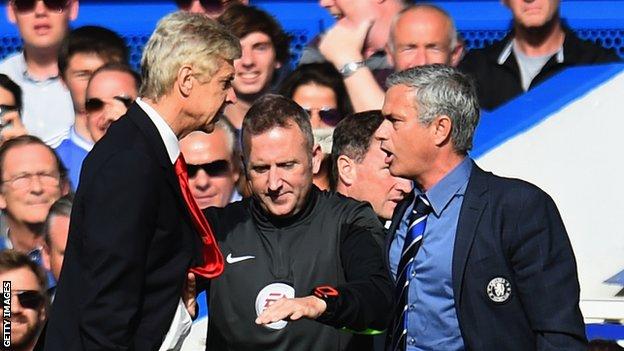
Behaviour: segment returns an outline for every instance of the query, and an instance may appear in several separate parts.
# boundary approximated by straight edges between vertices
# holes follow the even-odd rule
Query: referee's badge
[[[255,305],[256,312],[258,316],[274,302],[282,298],[294,298],[295,294],[295,291],[293,287],[285,283],[278,282],[276,283],[272,283],[264,287],[258,294],[256,298]],[[278,330],[285,328],[288,322],[283,320],[265,325],[267,328]]]
[[[502,277],[496,277],[491,280],[488,284],[486,289],[488,296],[493,302],[498,303],[502,303],[506,302],[509,298],[511,294],[511,286],[510,282],[506,279]]]

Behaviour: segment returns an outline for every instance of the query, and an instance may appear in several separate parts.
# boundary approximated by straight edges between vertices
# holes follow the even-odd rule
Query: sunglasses
[[[10,105],[0,104],[0,118],[1,118],[6,114],[10,112],[17,111],[18,111],[18,108],[16,106],[12,105]]]
[[[106,103],[102,99],[98,98],[88,98],[85,103],[85,108],[86,112],[91,113],[100,112],[104,107]],[[127,109],[135,101],[131,97],[125,96],[114,96],[113,99],[122,102]]]
[[[13,294],[17,297],[20,304],[23,308],[32,309],[39,309],[44,304],[45,298],[43,294],[38,291],[34,290],[19,290]]]
[[[320,117],[322,121],[326,124],[330,126],[336,126],[342,118],[342,116],[338,109],[332,108],[327,108],[325,107],[317,109],[311,108],[303,108],[310,117],[313,111],[318,111]]]
[[[208,10],[222,9],[223,7],[234,4],[239,2],[235,0],[199,0],[200,5],[205,9]],[[179,8],[186,9],[190,8],[194,0],[176,0],[176,4],[177,4]]]
[[[228,161],[224,160],[217,160],[212,162],[203,164],[187,164],[187,170],[189,178],[195,178],[200,169],[203,169],[208,175],[212,177],[223,176],[227,174],[230,169],[230,165]]]
[[[11,2],[12,6],[16,9],[17,12],[29,12],[33,11],[35,7],[38,0],[12,0]],[[66,8],[70,1],[71,0],[42,0],[44,4],[49,10],[61,12]]]

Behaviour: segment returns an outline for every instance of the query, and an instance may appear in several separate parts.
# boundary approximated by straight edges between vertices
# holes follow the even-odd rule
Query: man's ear
[[[451,66],[456,67],[458,66],[460,61],[462,60],[464,53],[464,44],[463,39],[459,38],[458,37],[457,42],[457,43],[455,47],[451,53]]]
[[[182,97],[188,97],[192,91],[193,85],[193,68],[187,65],[183,65],[178,71],[176,79],[176,83],[179,92]]]
[[[451,118],[445,115],[441,115],[436,118],[432,123],[432,125],[434,136],[433,136],[436,146],[440,146],[450,140],[452,128],[452,123]]]
[[[71,187],[70,189],[70,184],[68,179],[62,179],[61,182],[61,196],[65,196],[65,195],[69,194]]]
[[[321,148],[319,144],[314,144],[312,151],[312,172],[313,174],[317,174],[319,172],[321,165],[323,157],[323,154]]]
[[[395,65],[394,59],[393,56],[393,52],[390,47],[390,43],[389,42],[385,45],[384,49],[386,54],[386,58],[391,67],[394,67]],[[390,35],[392,35],[391,33]]]
[[[10,1],[7,1],[6,8],[6,12],[8,21],[13,24],[16,24],[17,21],[13,6],[11,5]]]
[[[357,177],[357,173],[355,169],[355,163],[352,159],[345,155],[340,155],[336,161],[337,172],[338,179],[337,182],[338,184],[342,183],[346,186],[351,186],[355,181]]]
[[[7,203],[5,198],[4,195],[3,191],[0,191],[0,209],[2,210],[6,210],[7,206]]]
[[[77,18],[79,10],[79,0],[75,0],[70,3],[70,6],[68,10],[69,12],[69,19],[70,21],[74,21]]]

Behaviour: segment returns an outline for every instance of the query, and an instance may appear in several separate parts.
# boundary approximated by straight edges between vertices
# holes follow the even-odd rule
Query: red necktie
[[[205,278],[214,278],[218,276],[223,272],[224,266],[223,257],[219,249],[210,226],[207,220],[200,209],[192,195],[188,182],[188,176],[186,164],[182,154],[180,154],[174,165],[183,196],[191,215],[194,224],[201,237],[204,246],[202,252],[204,265],[192,268],[190,271]]]

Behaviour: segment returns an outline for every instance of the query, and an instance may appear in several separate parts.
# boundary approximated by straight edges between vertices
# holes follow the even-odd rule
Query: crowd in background
[[[387,139],[381,126],[388,115],[387,79],[392,73],[432,64],[452,66],[474,79],[480,108],[492,110],[535,87],[566,67],[620,61],[615,52],[578,38],[560,19],[559,1],[503,0],[513,15],[512,29],[504,39],[483,49],[467,51],[450,15],[438,6],[399,0],[319,0],[337,21],[332,28],[311,41],[294,70],[289,67],[289,36],[272,15],[244,1],[220,1],[178,0],[177,5],[184,11],[205,13],[239,38],[242,56],[234,61],[235,76],[231,83],[235,93],[212,132],[194,131],[178,142],[187,164],[190,190],[200,208],[223,207],[252,194],[241,155],[240,131],[245,117],[255,103],[269,94],[279,94],[297,103],[308,115],[315,144],[320,145],[320,162],[312,177],[315,187],[369,203],[381,223],[389,225],[396,206],[414,190],[413,180],[391,175],[382,141]],[[53,299],[63,260],[74,193],[81,183],[81,166],[96,143],[104,137],[110,125],[122,117],[140,94],[142,76],[129,66],[126,42],[115,32],[95,25],[69,29],[78,14],[79,0],[9,0],[6,9],[9,20],[18,27],[24,49],[0,62],[0,206],[2,213],[0,232],[0,276],[13,283],[12,314],[12,350],[33,350]]]

